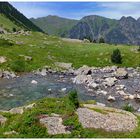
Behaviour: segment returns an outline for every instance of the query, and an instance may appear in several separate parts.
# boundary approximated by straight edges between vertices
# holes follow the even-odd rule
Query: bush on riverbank
[[[80,106],[79,105],[78,96],[76,91],[73,91],[69,93],[69,100],[71,105],[76,109]]]
[[[10,66],[13,71],[18,72],[24,72],[25,70],[25,61],[23,59],[19,59],[15,61],[10,65]]]

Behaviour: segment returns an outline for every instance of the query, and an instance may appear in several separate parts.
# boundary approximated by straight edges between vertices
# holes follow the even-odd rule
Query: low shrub
[[[11,69],[16,72],[24,72],[25,70],[25,61],[21,59],[14,61],[10,66]]]
[[[14,44],[10,41],[2,38],[0,40],[0,47],[9,47],[13,45]]]
[[[79,107],[79,103],[78,96],[76,91],[73,91],[69,93],[69,97],[70,105],[72,105],[75,109]]]
[[[120,64],[122,63],[122,58],[121,53],[119,49],[115,49],[112,54],[111,56],[111,60],[113,63]]]
[[[127,104],[123,106],[123,110],[131,112],[134,112],[134,109],[132,105],[128,104]]]

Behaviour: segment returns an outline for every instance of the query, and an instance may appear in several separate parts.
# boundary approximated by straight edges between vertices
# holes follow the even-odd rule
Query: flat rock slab
[[[66,126],[65,126],[61,123],[63,122],[62,118],[56,115],[54,116],[48,117],[50,116],[44,115],[42,117],[41,115],[39,122],[40,120],[40,123],[44,125],[48,130],[48,132],[50,135],[63,134],[71,134],[69,133],[71,132],[66,130]]]
[[[6,123],[7,119],[7,118],[1,115],[0,116],[0,124],[3,125]]]
[[[84,108],[79,108],[78,107],[77,112],[79,119],[79,120],[84,128],[89,128],[102,129],[106,131],[124,132],[130,132],[134,130],[137,126],[137,120],[136,116],[129,112],[118,109],[117,109],[106,107],[99,106],[91,104],[84,104]]]

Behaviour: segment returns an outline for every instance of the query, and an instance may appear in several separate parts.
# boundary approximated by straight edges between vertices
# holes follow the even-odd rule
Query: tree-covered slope
[[[14,28],[20,28],[28,30],[37,31],[43,31],[40,28],[35,25],[27,18],[21,13],[10,4],[7,2],[0,2],[0,22],[1,28],[3,28],[9,31],[10,31]]]
[[[78,22],[77,20],[62,18],[63,17],[54,16],[48,15],[50,16],[38,18],[36,19],[32,18],[30,19],[33,23],[39,27],[45,32],[51,35],[63,36],[67,36],[66,35],[71,28]]]

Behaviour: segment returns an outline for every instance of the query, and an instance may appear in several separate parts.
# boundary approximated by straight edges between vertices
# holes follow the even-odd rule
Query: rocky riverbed
[[[99,68],[84,66],[76,70],[72,69],[68,63],[65,67],[65,69],[68,65],[69,69],[63,72],[59,72],[53,71],[47,68],[41,70],[33,73],[24,74],[21,76],[8,79],[6,78],[0,80],[0,109],[10,109],[14,107],[21,106],[28,102],[45,97],[61,97],[65,95],[70,91],[75,89],[78,93],[80,100],[95,100],[103,105],[109,106],[111,107],[122,108],[124,105],[129,104],[133,106],[135,110],[139,110],[140,104],[140,73],[138,69],[130,68],[119,68],[115,66],[111,67]]]

